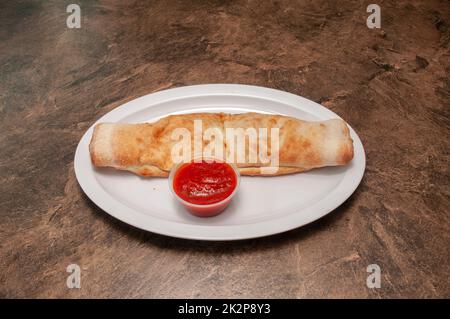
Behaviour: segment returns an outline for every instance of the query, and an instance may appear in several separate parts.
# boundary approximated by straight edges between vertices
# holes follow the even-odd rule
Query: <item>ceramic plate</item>
[[[91,163],[88,146],[93,130],[93,126],[86,131],[77,148],[74,161],[76,177],[82,189],[93,202],[107,213],[126,223],[151,232],[181,238],[203,240],[233,240],[253,238],[275,234],[296,228],[309,223],[329,213],[341,204],[354,192],[361,180],[365,169],[365,155],[362,143],[354,130],[350,128],[351,136],[354,142],[354,158],[350,164],[344,167],[330,167],[318,169],[303,173],[276,177],[242,177],[240,190],[227,210],[218,216],[207,218],[196,217],[186,212],[173,198],[166,178],[142,178],[131,173],[106,169],[95,169]],[[97,122],[136,123],[153,121],[170,114],[176,114],[198,112],[225,112],[230,113],[257,112],[287,115],[305,120],[316,121],[340,117],[321,105],[296,95],[272,89],[243,85],[219,85],[199,85],[171,89],[147,95],[126,103],[103,116]]]

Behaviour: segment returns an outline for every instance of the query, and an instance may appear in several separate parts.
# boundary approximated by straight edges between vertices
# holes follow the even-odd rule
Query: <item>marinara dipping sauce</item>
[[[217,215],[221,212],[228,206],[237,190],[239,183],[239,172],[235,166],[221,161],[209,159],[203,159],[192,162],[179,164],[172,169],[169,179],[170,186],[176,197],[189,211],[195,215],[205,217]]]

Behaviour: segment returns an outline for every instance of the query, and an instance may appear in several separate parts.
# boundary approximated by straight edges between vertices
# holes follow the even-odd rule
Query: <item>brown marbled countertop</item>
[[[450,147],[450,6],[448,1],[381,1],[382,30],[366,28],[366,1],[177,1],[80,1],[82,20],[81,30],[66,28],[66,6],[75,1],[2,1],[0,7],[0,297],[365,297],[450,297],[449,151]],[[266,86],[294,93],[321,103],[346,119],[360,135],[367,153],[367,170],[360,186],[350,199],[332,213],[308,226],[270,237],[245,241],[210,243],[174,239],[141,231],[116,220],[93,205],[81,191],[74,176],[73,161],[76,145],[87,128],[102,115],[129,100],[157,90],[200,83],[240,83]],[[68,289],[66,268],[71,262],[81,266],[81,289]],[[366,266],[377,263],[381,268],[381,289],[368,289]]]

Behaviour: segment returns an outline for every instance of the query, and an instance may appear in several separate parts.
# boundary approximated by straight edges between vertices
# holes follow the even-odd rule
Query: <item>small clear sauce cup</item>
[[[183,162],[176,165],[171,169],[169,176],[169,187],[172,193],[176,200],[180,203],[191,213],[196,216],[203,217],[209,217],[217,215],[226,209],[239,189],[240,181],[240,174],[238,169],[235,164],[225,162],[220,160],[214,159],[203,158],[203,160],[210,161],[214,161],[219,163],[223,163],[230,166],[233,170],[236,176],[236,183],[235,187],[233,191],[229,196],[222,200],[218,202],[210,204],[194,204],[187,201],[180,197],[176,192],[174,188],[174,179],[178,170],[183,166],[189,164]]]

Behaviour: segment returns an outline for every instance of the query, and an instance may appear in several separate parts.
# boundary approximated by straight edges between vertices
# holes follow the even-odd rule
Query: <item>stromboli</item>
[[[300,172],[320,167],[329,166],[346,165],[353,159],[353,143],[346,123],[340,119],[334,119],[318,122],[309,122],[286,116],[254,113],[233,114],[217,113],[193,113],[195,114],[172,115],[161,119],[155,123],[127,124],[100,123],[95,126],[93,135],[89,146],[92,163],[98,167],[112,167],[117,169],[130,171],[142,176],[157,177],[167,177],[174,164],[171,156],[172,148],[177,141],[172,139],[172,132],[178,128],[185,128],[194,135],[194,120],[201,120],[203,129],[217,128],[222,132],[222,136],[226,137],[226,128],[265,128],[270,132],[271,128],[279,128],[279,160],[278,169],[274,175],[280,175]],[[249,162],[247,155],[243,163],[236,163],[242,175],[262,175],[260,167],[270,165],[259,162]],[[224,137],[221,141],[226,155],[230,152],[230,147]],[[246,140],[246,150],[257,147]],[[202,147],[210,143],[204,139]]]

